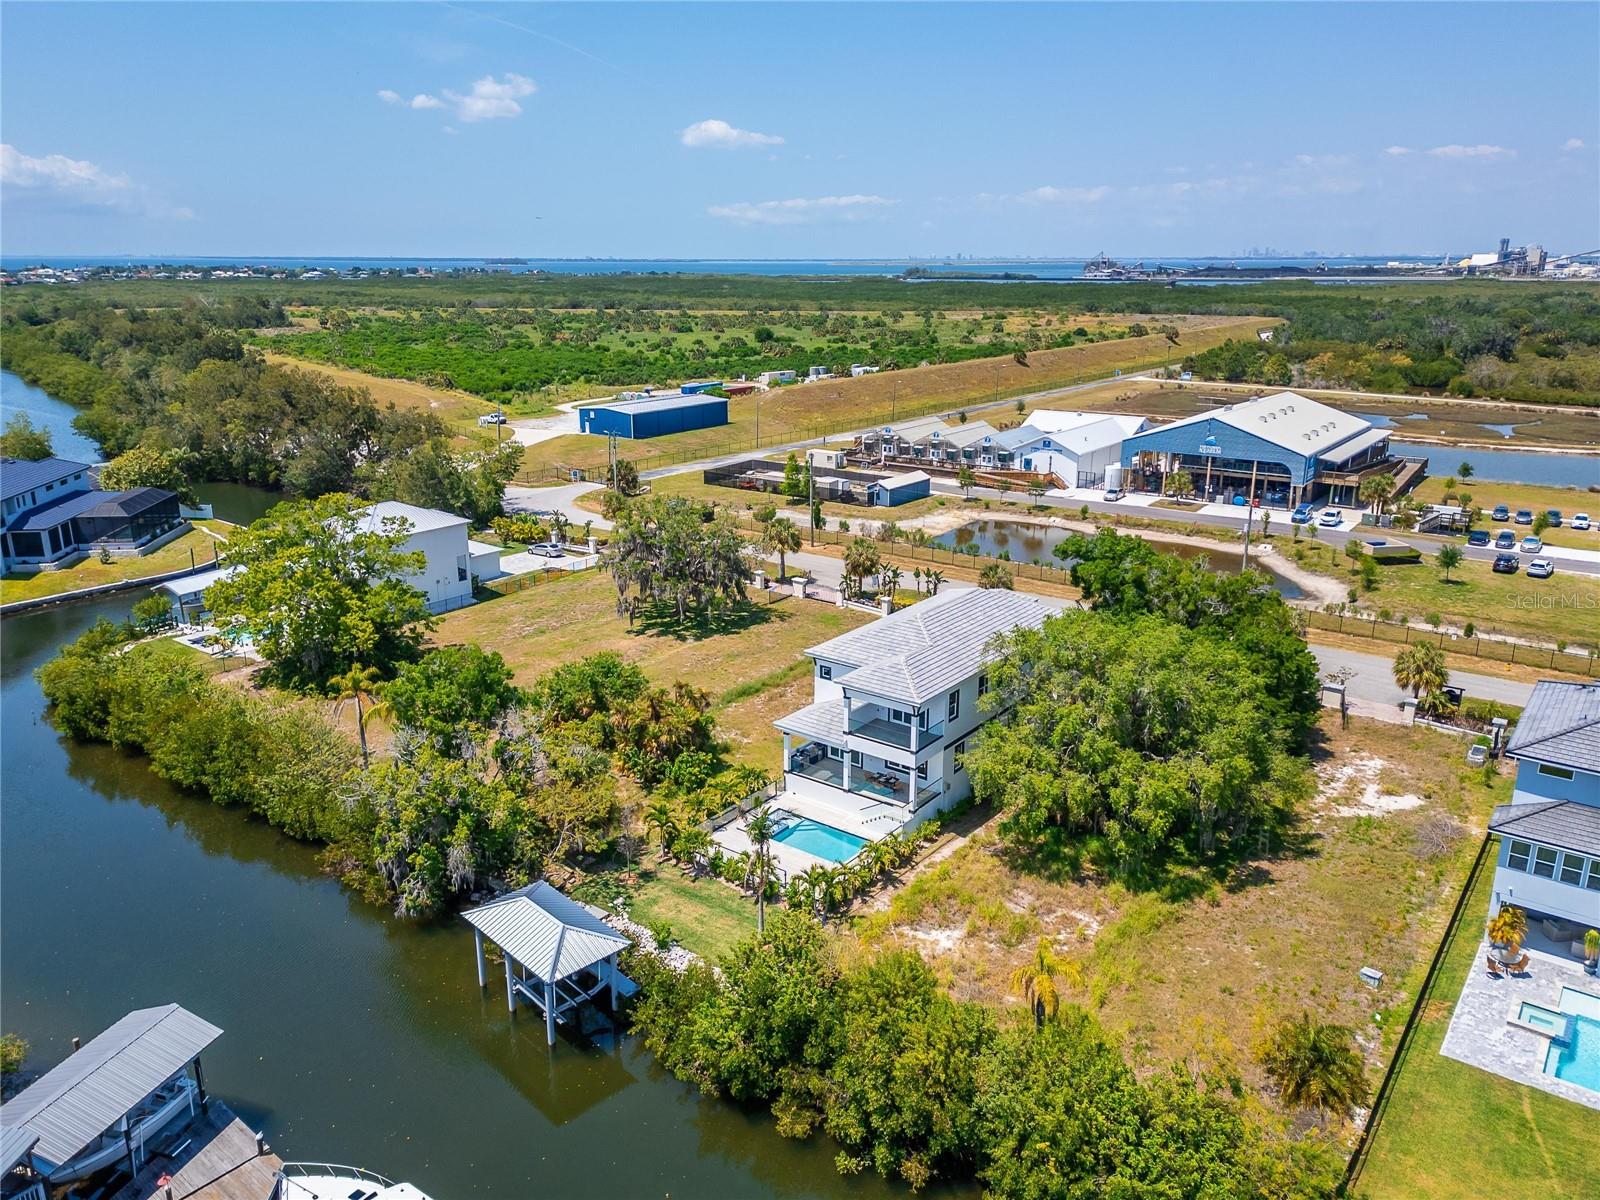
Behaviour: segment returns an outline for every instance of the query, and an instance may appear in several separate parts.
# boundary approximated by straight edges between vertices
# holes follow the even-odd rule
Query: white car
[[[1531,561],[1526,570],[1526,575],[1531,578],[1547,578],[1554,574],[1555,570],[1554,563],[1549,559],[1539,558]]]
[[[1522,538],[1519,547],[1522,553],[1536,554],[1542,550],[1542,540],[1538,535],[1530,534]]]
[[[1570,525],[1573,529],[1582,531],[1590,529],[1591,523],[1589,514],[1581,512],[1574,514]]]
[[[1342,510],[1330,508],[1322,512],[1318,520],[1319,527],[1337,527],[1343,523]]]
[[[476,422],[480,426],[490,426],[507,424],[507,420],[502,412],[497,412],[481,415]]]
[[[564,557],[566,552],[562,545],[555,543],[537,543],[528,545],[527,550],[529,554],[551,558]]]

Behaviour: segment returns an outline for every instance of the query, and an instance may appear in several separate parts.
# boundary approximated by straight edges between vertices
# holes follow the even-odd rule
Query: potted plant
[[[1587,972],[1591,974],[1600,973],[1600,930],[1591,928],[1584,934],[1584,943]]]
[[[1518,907],[1503,903],[1496,914],[1487,924],[1487,933],[1492,944],[1496,947],[1500,959],[1504,964],[1513,962],[1519,957],[1521,944],[1526,934],[1527,922],[1525,911]]]

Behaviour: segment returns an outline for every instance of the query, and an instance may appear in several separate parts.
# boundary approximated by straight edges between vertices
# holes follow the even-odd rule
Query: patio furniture
[[[1502,966],[1492,952],[1486,956],[1487,969],[1491,978],[1499,979],[1503,978],[1502,971]]]
[[[1525,974],[1530,961],[1530,956],[1525,952],[1514,962],[1506,965],[1506,969],[1510,975]]]

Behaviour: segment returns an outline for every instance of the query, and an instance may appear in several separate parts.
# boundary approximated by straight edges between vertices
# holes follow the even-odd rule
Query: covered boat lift
[[[614,1011],[618,994],[629,995],[638,987],[618,970],[618,955],[631,941],[603,920],[597,910],[573,900],[545,881],[540,881],[465,912],[463,916],[473,927],[479,988],[487,987],[484,948],[485,937],[501,949],[504,959],[508,1010],[515,1012],[519,994],[545,1015],[548,1044],[554,1045],[556,1023],[565,1021],[565,1015],[606,989]]]

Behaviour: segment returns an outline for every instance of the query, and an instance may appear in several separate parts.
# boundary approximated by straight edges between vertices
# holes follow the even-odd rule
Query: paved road
[[[575,500],[583,494],[601,489],[602,485],[592,481],[548,487],[525,487],[510,484],[504,491],[504,508],[510,513],[558,510],[564,513],[572,522],[581,527],[585,521],[592,521],[595,530],[610,530],[614,524],[600,515],[577,506]]]
[[[1350,700],[1386,710],[1394,715],[1380,719],[1401,720],[1399,704],[1408,695],[1393,682],[1392,659],[1377,655],[1314,644],[1311,648],[1325,674],[1344,668],[1354,672],[1346,686],[1346,693]],[[1453,685],[1463,688],[1468,696],[1495,701],[1520,707],[1526,705],[1534,685],[1499,677],[1452,670],[1449,677]],[[1379,712],[1368,709],[1366,715],[1380,716]]]

